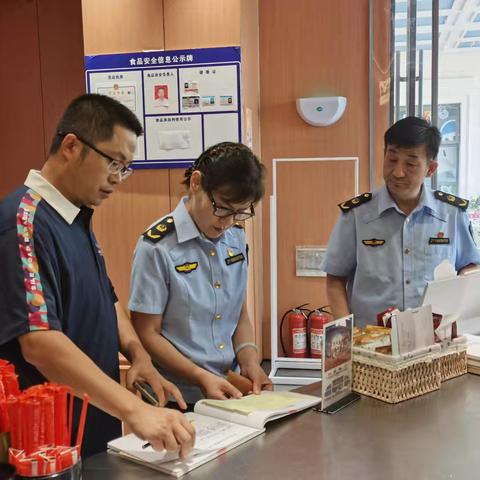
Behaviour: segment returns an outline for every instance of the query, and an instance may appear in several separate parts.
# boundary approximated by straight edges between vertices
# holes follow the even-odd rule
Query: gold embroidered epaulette
[[[143,236],[148,240],[154,243],[156,243],[163,238],[169,233],[175,229],[174,221],[173,217],[170,216],[163,219],[143,233]]]
[[[435,198],[441,201],[457,207],[463,210],[466,210],[469,204],[469,201],[442,191],[437,190],[434,193]]]
[[[339,208],[344,212],[350,211],[352,209],[371,200],[373,195],[369,192],[360,195],[342,203],[338,204]]]

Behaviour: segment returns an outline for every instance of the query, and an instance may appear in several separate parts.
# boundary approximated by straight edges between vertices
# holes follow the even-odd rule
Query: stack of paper
[[[480,336],[468,334],[463,334],[467,339],[467,364],[468,372],[475,374],[480,375]]]

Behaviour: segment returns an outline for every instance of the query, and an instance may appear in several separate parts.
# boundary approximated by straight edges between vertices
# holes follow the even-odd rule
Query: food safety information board
[[[240,47],[213,48],[170,51],[157,51],[89,56],[85,57],[87,92],[107,95],[121,102],[134,112],[144,127],[144,136],[140,137],[133,164],[137,168],[162,168],[187,167],[208,147],[222,141],[241,142],[241,121],[240,72],[241,56]]]

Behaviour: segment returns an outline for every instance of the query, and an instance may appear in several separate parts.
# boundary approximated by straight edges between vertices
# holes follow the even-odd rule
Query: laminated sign
[[[133,168],[186,168],[208,147],[223,141],[242,142],[240,72],[241,56],[240,47],[212,48],[171,51],[156,51],[89,56],[85,57],[87,92],[111,96],[135,112],[143,127],[145,133],[139,139],[133,163]]]

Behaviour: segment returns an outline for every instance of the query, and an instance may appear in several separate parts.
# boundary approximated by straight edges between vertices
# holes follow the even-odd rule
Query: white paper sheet
[[[415,351],[434,344],[434,334],[432,318],[432,310],[430,304],[416,309],[409,309],[404,312],[400,312],[392,317],[392,355],[397,355]]]

